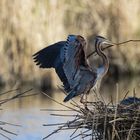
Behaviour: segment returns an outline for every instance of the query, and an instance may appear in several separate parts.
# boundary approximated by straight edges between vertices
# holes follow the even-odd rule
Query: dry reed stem
[[[16,93],[16,95],[13,95],[13,96],[9,98],[3,99],[0,100],[0,105],[2,105],[11,101],[17,99],[25,97],[37,95],[38,94],[32,93],[30,94],[29,92],[33,90],[31,89],[21,92],[17,91],[20,89],[13,89],[15,90],[11,90],[1,93],[0,92],[0,97],[1,97],[6,94],[10,93],[11,95],[12,92],[16,92],[14,94]],[[8,130],[3,127],[0,127],[0,131],[3,131],[1,132],[0,133],[0,135],[4,137],[5,139],[12,140],[7,136],[6,136],[7,133],[10,134],[17,136],[17,134]],[[5,125],[9,125],[19,127],[21,127],[21,125],[9,123],[8,122],[0,121],[0,125],[4,126]],[[6,133],[6,134],[3,134],[3,132]]]
[[[118,46],[131,42],[140,42],[140,40],[129,40],[122,42],[118,43],[114,43],[114,45],[111,45],[105,48],[102,49],[104,50],[114,46]],[[87,59],[92,55],[97,52],[95,51],[91,52],[91,53],[87,55]]]
[[[87,108],[84,107],[84,105],[77,105],[78,103],[75,104],[72,100],[71,105],[74,107],[71,107],[67,106],[55,100],[51,97],[45,93],[50,99],[58,104],[71,110],[75,113],[77,113],[77,115],[72,114],[68,115],[63,115],[63,110],[56,110],[56,111],[60,111],[59,114],[51,114],[58,117],[71,117],[74,119],[71,121],[64,122],[60,123],[52,124],[46,124],[42,126],[60,126],[50,134],[47,136],[43,138],[43,140],[48,138],[61,130],[61,131],[68,130],[73,130],[72,135],[71,133],[70,138],[71,140],[75,139],[79,137],[79,138],[83,139],[88,137],[94,140],[102,140],[100,139],[107,140],[120,140],[122,139],[127,140],[126,137],[131,137],[131,133],[134,138],[134,140],[135,140],[140,136],[138,132],[140,128],[140,113],[138,109],[136,108],[131,108],[136,106],[132,105],[122,105],[120,101],[120,103],[118,103],[119,88],[117,83],[116,88],[117,86],[117,91],[116,104],[114,105],[112,100],[110,103],[106,104],[104,100],[101,98],[104,98],[100,96],[101,100],[99,98],[94,102],[88,102],[87,100]],[[123,99],[125,99],[128,93],[128,91],[127,90],[126,94]],[[47,110],[45,111],[49,111],[51,110]],[[55,109],[54,110],[51,111],[55,111]],[[135,91],[134,89],[133,92]],[[133,128],[132,126],[133,123]]]

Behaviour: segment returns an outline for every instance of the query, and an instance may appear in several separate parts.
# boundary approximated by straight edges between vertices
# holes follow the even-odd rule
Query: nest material
[[[53,115],[58,116],[67,116],[74,117],[73,121],[68,121],[63,123],[53,124],[48,124],[44,126],[54,126],[54,125],[58,126],[58,128],[52,132],[52,133],[42,139],[46,139],[52,135],[60,131],[61,130],[65,130],[72,129],[75,131],[71,134],[70,138],[71,140],[82,137],[83,139],[88,137],[88,139],[97,140],[136,140],[140,139],[140,102],[135,102],[135,100],[127,105],[128,102],[121,102],[116,105],[111,104],[113,103],[106,104],[102,101],[99,100],[95,102],[88,102],[86,108],[83,104],[83,106],[81,106],[74,101],[70,103],[74,106],[72,107],[66,106],[65,104],[59,103],[50,97],[48,97],[59,104],[64,106],[71,110],[72,110],[77,114],[75,115],[51,114]],[[79,134],[75,133],[80,129],[81,129],[80,133]],[[63,110],[56,110],[59,111],[65,111]],[[136,97],[132,97],[130,98],[134,98]]]

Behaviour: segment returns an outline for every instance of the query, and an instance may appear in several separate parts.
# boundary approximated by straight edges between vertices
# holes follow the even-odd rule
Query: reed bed
[[[33,90],[31,89],[23,91],[22,91],[19,89],[13,89],[11,90],[10,90],[0,93],[0,106],[3,107],[1,106],[9,102],[17,99],[26,97],[31,96],[38,95],[35,93],[31,93],[29,92]],[[7,126],[20,127],[22,126],[18,124],[15,124],[3,121],[0,120],[0,135],[5,139],[10,140],[12,139],[8,136],[10,135],[8,134],[17,136],[18,134],[7,129]],[[8,94],[9,97],[8,98],[3,96],[7,96],[6,95]]]
[[[61,132],[65,130],[73,130],[73,131],[70,135],[70,140],[78,139],[82,139],[103,140],[136,140],[140,139],[140,99],[135,97],[128,97],[127,99],[126,95],[123,100],[116,104],[115,105],[112,101],[106,104],[103,98],[97,98],[95,102],[88,102],[87,100],[87,106],[83,105],[84,104],[79,104],[73,100],[69,103],[73,106],[68,106],[59,102],[55,100],[51,97],[47,95],[50,99],[66,108],[66,110],[55,110],[45,109],[45,111],[57,111],[60,113],[58,114],[52,114],[50,115],[61,117],[69,117],[73,119],[70,121],[60,123],[52,124],[44,124],[44,126],[48,126],[49,127],[53,126],[57,126],[57,129],[42,139],[44,140],[49,138],[53,135],[61,131]],[[64,115],[64,111],[73,111],[73,114],[68,115]]]
[[[125,40],[132,39],[136,39],[140,38],[139,13],[140,8],[138,0],[124,1],[120,0],[116,1],[108,0],[104,1],[104,0],[99,1],[95,0],[80,0],[74,1],[60,0],[31,0],[33,1],[25,0],[15,0],[11,1],[7,0],[1,0],[0,3],[0,36],[1,34],[0,43],[0,63],[1,67],[0,76],[0,84],[3,85],[8,82],[10,84],[15,81],[19,84],[30,81],[39,85],[40,85],[44,77],[50,81],[54,81],[50,84],[55,87],[57,79],[53,72],[47,73],[41,70],[37,69],[31,58],[32,54],[49,45],[61,40],[65,40],[68,34],[79,34],[85,37],[89,43],[87,51],[87,56],[93,49],[93,39],[94,35],[100,35],[104,36],[110,40],[117,43]],[[120,48],[115,47],[108,52],[111,59],[111,64],[113,68],[119,70],[119,74],[127,72],[135,73],[140,71],[139,63],[140,61],[140,49],[138,43],[133,43],[127,50],[125,46]],[[90,61],[94,63],[93,56]],[[112,70],[113,75],[116,72]],[[48,75],[52,75],[49,78]]]

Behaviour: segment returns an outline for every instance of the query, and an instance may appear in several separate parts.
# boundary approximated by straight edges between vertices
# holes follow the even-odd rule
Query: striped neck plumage
[[[99,40],[98,38],[95,42],[95,48],[98,55],[102,58],[103,62],[102,66],[98,68],[100,70],[100,74],[103,76],[101,77],[105,76],[108,71],[109,67],[109,61],[107,57],[104,53],[102,49],[102,45],[104,45],[102,43],[104,42],[99,41]]]

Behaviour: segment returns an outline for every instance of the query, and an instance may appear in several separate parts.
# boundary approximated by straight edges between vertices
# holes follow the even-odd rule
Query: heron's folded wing
[[[73,87],[74,83],[74,78],[77,71],[77,68],[75,54],[76,50],[75,47],[68,45],[64,47],[64,61],[65,59],[63,67],[64,71],[64,72],[67,78],[71,88]]]
[[[55,69],[55,65],[57,62],[55,61],[59,61],[57,59],[60,54],[61,48],[64,47],[64,46],[66,42],[67,41],[62,41],[58,42],[47,47],[41,50],[33,55],[34,62],[35,62],[37,66],[38,64],[40,68],[49,68],[54,67]]]
[[[85,59],[85,56],[83,48],[80,47],[82,46],[78,46],[76,47],[70,44],[66,45],[64,47],[64,64],[63,66],[64,72],[66,76],[71,88],[73,88],[73,87],[76,83],[76,78],[74,78],[78,76],[78,73],[77,73],[80,67],[80,65],[83,65],[83,61],[84,62],[86,61],[82,59]]]

